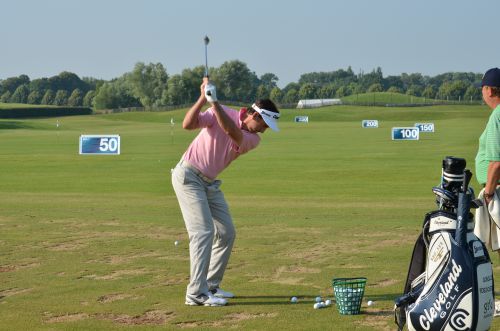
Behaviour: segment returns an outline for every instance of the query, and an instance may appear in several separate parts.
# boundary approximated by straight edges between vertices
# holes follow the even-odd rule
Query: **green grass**
[[[489,112],[486,107],[445,106],[417,108],[388,108],[340,106],[305,110],[283,110],[280,133],[266,132],[258,149],[236,160],[220,177],[236,225],[237,239],[223,286],[240,296],[223,308],[185,307],[184,297],[189,271],[188,238],[170,182],[170,172],[197,132],[181,130],[180,123],[186,110],[168,112],[130,113],[31,120],[0,120],[0,253],[0,330],[158,330],[186,328],[198,329],[289,330],[394,330],[392,310],[394,298],[401,294],[412,250],[425,213],[435,208],[431,187],[439,183],[441,160],[448,155],[465,157],[472,171],[479,136],[484,128]],[[334,307],[314,311],[313,302],[316,296],[332,297],[331,278],[365,276],[368,281],[361,315],[341,317]],[[79,134],[121,134],[123,155],[111,157],[77,155]],[[435,122],[435,133],[421,135],[421,141],[391,141],[390,127],[413,125],[416,121]],[[379,119],[379,129],[361,129],[362,119]],[[296,115],[309,115],[309,124],[292,122]],[[494,255],[495,277],[499,276],[498,257]],[[289,304],[290,296],[299,296],[299,304]],[[375,306],[367,307],[366,300],[375,300]],[[500,323],[495,320],[492,329],[500,328]],[[475,178],[471,184],[477,189]]]
[[[25,108],[41,108],[48,107],[53,108],[58,106],[48,105],[34,105],[30,104],[10,103],[1,103],[0,101],[0,110],[2,109],[6,109]]]

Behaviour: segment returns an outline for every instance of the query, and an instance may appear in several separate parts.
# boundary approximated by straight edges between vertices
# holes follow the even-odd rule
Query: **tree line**
[[[250,102],[259,98],[270,98],[280,104],[295,104],[299,99],[336,98],[369,92],[387,92],[400,93],[432,99],[451,100],[481,100],[481,91],[473,85],[481,80],[482,75],[478,73],[450,72],[437,75],[433,77],[415,73],[390,76],[384,77],[380,66],[368,73],[354,73],[351,67],[328,72],[312,72],[301,75],[298,82],[289,83],[283,89],[277,86],[279,79],[274,73],[266,73],[258,77],[243,61],[233,60],[224,63],[219,67],[210,68],[210,79],[217,85],[218,99],[242,102]],[[169,75],[165,67],[160,63],[146,63],[138,62],[131,71],[109,81],[87,77],[80,78],[76,74],[65,71],[56,76],[31,80],[27,74],[0,80],[0,102],[9,103],[22,103],[39,105],[76,106],[93,107],[97,109],[108,109],[130,107],[156,107],[182,105],[195,102],[199,95],[199,86],[204,73],[204,66],[185,69],[179,74]]]

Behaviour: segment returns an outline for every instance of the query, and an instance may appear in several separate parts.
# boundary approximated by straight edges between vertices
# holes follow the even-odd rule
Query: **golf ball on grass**
[[[331,304],[331,300],[329,299],[328,298],[325,302],[326,307],[327,306],[330,306]]]
[[[368,306],[371,306],[375,303],[373,301],[369,300],[367,303]]]
[[[174,244],[176,246],[180,245],[179,244],[179,241],[175,241]]]
[[[327,305],[326,306],[325,302],[321,302],[323,301],[315,303],[313,307],[315,308],[313,309],[318,309],[325,308]]]
[[[292,297],[290,301],[292,302],[290,303],[297,303],[298,302],[298,298],[294,296],[295,297]]]
[[[319,296],[315,298],[315,302],[318,303],[322,301],[322,298]]]

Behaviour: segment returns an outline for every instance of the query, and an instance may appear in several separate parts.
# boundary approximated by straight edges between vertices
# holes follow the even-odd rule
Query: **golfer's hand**
[[[200,86],[200,99],[203,99],[203,103],[206,103],[207,101],[206,97],[205,96],[205,87],[208,83],[208,78],[204,76],[202,84]]]
[[[209,82],[206,83],[204,87],[204,91],[205,97],[208,101],[209,102],[213,104],[214,103],[218,101],[216,95],[216,86]]]

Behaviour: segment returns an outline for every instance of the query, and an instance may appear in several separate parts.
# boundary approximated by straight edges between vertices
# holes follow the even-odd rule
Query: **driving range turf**
[[[0,120],[0,330],[155,330],[178,329],[305,330],[394,330],[393,301],[402,292],[414,243],[420,231],[425,213],[436,208],[432,187],[439,184],[442,158],[449,155],[465,158],[473,172],[478,140],[490,113],[486,106],[442,106],[413,108],[337,107],[303,110],[284,110],[280,123],[281,132],[265,132],[258,148],[235,162],[219,176],[236,225],[237,239],[222,287],[238,294],[226,307],[188,307],[183,304],[189,272],[188,238],[170,182],[170,172],[198,131],[183,131],[180,124],[186,110],[166,112],[131,113],[20,120]],[[366,289],[360,315],[340,316],[335,306],[313,310],[314,297],[333,298],[331,281],[334,277],[367,277]],[[78,156],[79,134],[120,134],[122,155],[117,156]],[[420,141],[391,141],[392,126],[411,126],[417,122],[434,122],[436,132],[422,133]],[[362,129],[362,119],[379,119],[379,129]],[[500,276],[499,259],[495,253],[492,257],[495,277]],[[293,123],[296,115],[309,115],[309,123]],[[491,329],[500,328],[500,322],[496,318]],[[292,296],[300,298],[297,304],[289,303]],[[479,191],[479,184],[473,178],[472,187]],[[376,303],[368,308],[368,299]]]

